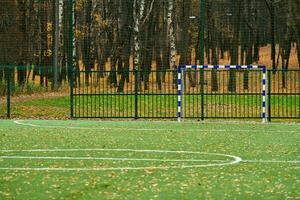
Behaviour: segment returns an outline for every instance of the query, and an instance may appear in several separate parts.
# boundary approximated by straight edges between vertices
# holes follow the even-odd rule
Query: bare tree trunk
[[[265,0],[265,2],[268,8],[270,16],[270,25],[271,43],[271,50],[272,68],[274,74],[276,71],[276,49],[275,32],[275,9],[274,0]]]
[[[219,28],[220,26],[219,22],[213,17],[213,13],[212,13],[215,8],[214,5],[210,8],[212,9],[207,9],[211,12],[208,14],[210,22],[208,26],[209,26],[210,32],[210,42],[209,42],[211,46],[210,45],[211,53],[211,60],[213,65],[218,65],[219,63],[219,32],[215,30]],[[212,69],[211,74],[211,78],[212,90],[213,92],[217,92],[219,90],[218,79],[218,72],[216,69]]]
[[[52,30],[51,27],[48,27],[48,23],[49,17],[48,19],[49,9],[49,3],[48,1],[44,1],[42,5],[42,10],[40,11],[40,15],[42,19],[41,24],[41,37],[42,55],[40,73],[40,86],[44,87],[48,87],[48,76],[49,76],[47,67],[48,68],[50,64],[50,59],[51,53],[50,48],[51,50],[50,44],[48,39],[51,34]]]
[[[259,49],[260,43],[259,26],[259,19],[260,11],[260,7],[258,3],[255,3],[255,7],[254,5],[255,11],[255,26],[254,24],[255,29],[254,34],[255,32],[254,38],[255,36],[254,48],[253,61],[257,63],[258,63],[259,59]]]
[[[286,40],[284,44],[284,48],[283,52],[284,52],[282,56],[283,62],[282,69],[283,67],[282,76],[282,82],[283,88],[286,88],[286,76],[289,66],[290,56],[291,52],[292,38],[291,32],[289,31],[289,27],[287,27],[287,34],[286,38],[288,38],[288,40]]]
[[[62,18],[62,22],[60,24],[64,27],[60,29],[62,31],[61,35],[63,36],[62,55],[61,61],[60,80],[60,84],[61,84],[67,80],[68,72],[68,67],[67,63],[68,55],[68,47],[69,37],[68,30],[69,26],[68,19],[68,11],[67,13],[68,7],[68,3],[65,3],[61,4],[63,8],[63,12],[61,14],[60,21]],[[60,1],[64,2],[63,0]]]
[[[93,36],[95,41],[94,46],[95,59],[98,66],[97,71],[98,69],[97,78],[97,83],[102,77],[103,79],[105,75],[104,71],[106,70],[105,67],[108,58],[112,48],[113,47],[115,46],[113,38],[113,34],[110,34],[115,27],[112,23],[112,17],[110,17],[106,14],[111,11],[108,10],[109,6],[110,6],[118,7],[117,3],[110,5],[108,5],[108,4],[107,0],[103,1],[94,0],[93,15],[95,19],[94,20],[94,26]],[[104,22],[108,22],[108,25],[103,25],[103,23],[99,23],[99,16]],[[116,86],[116,84],[113,85]]]
[[[161,50],[160,52],[159,48],[156,47],[156,53],[155,51],[156,61],[157,67],[156,71],[157,69],[156,75],[156,79],[158,90],[162,90],[162,67],[163,63],[161,57]]]
[[[237,2],[235,1],[233,2],[234,8],[234,17],[233,15],[234,21],[233,19],[234,27],[234,32],[232,48],[231,53],[231,65],[238,65],[238,57],[239,47],[240,29],[241,5],[242,1],[241,0],[237,0]],[[236,70],[234,69],[229,71],[229,81],[228,88],[229,92],[236,92]]]
[[[144,86],[145,90],[148,90],[149,86],[149,78],[151,71],[154,47],[153,48],[154,40],[152,34],[154,30],[155,26],[154,18],[152,15],[150,18],[149,16],[149,21],[147,27],[146,32],[144,35],[144,43],[143,58],[144,56],[143,63],[143,74]]]
[[[288,1],[288,21],[290,22],[288,22],[292,27],[296,39],[297,47],[297,51],[298,63],[300,69],[300,22],[299,24],[300,18],[299,12],[300,8],[300,4],[299,1]]]
[[[170,65],[173,70],[173,87],[176,88],[177,86],[177,76],[176,57],[176,41],[175,32],[174,16],[174,4],[173,0],[168,0],[168,12],[167,16],[168,28],[168,35],[170,50]]]
[[[244,9],[243,17],[244,19],[244,30],[243,30],[245,34],[244,42],[246,51],[246,55],[245,64],[249,65],[253,64],[253,58],[255,57],[253,54],[253,50],[255,53],[254,46],[255,48],[254,36],[255,32],[259,32],[258,31],[254,29],[257,29],[257,12],[254,11],[257,9],[257,5],[255,6],[252,1],[247,1],[249,2],[245,2]],[[243,73],[243,86],[244,90],[248,90],[249,88],[249,70],[245,69]],[[253,15],[255,15],[254,19]]]
[[[298,40],[297,47],[297,54],[298,60],[299,70],[300,68],[300,43]]]
[[[271,41],[272,45],[271,50],[272,68],[275,73],[276,69],[276,49],[275,32],[275,8],[274,3],[273,1],[270,5],[270,9],[271,23]]]
[[[218,71],[216,69],[212,69],[211,75],[212,83],[212,91],[217,92],[219,90],[218,81]],[[217,44],[214,48],[213,46],[212,53],[212,59],[213,63],[211,64],[216,65],[218,64],[218,59],[219,61],[218,56],[219,58],[218,51],[218,46]]]
[[[137,78],[139,88],[136,89],[140,90],[141,88],[141,54],[140,43],[141,39],[140,32],[140,24],[144,13],[145,5],[145,0],[134,0],[133,7],[133,11],[134,29],[134,70],[136,70],[136,80]]]
[[[21,53],[21,57],[17,64],[21,66],[25,66],[28,58],[28,45],[27,40],[28,42],[27,31],[28,26],[27,21],[28,23],[26,11],[27,7],[27,2],[22,1],[18,1],[18,9],[21,17],[20,30],[20,35],[22,42],[22,47],[20,53]],[[26,79],[26,71],[25,67],[24,69],[20,68],[22,69],[17,69],[17,82],[19,86],[24,87],[24,86]]]
[[[94,65],[94,61],[95,62],[92,57],[92,50],[91,52],[92,44],[92,40],[91,36],[92,32],[92,15],[91,17],[92,11],[92,1],[87,1],[83,4],[85,5],[84,10],[85,17],[85,21],[84,23],[86,28],[84,33],[83,40],[83,62],[85,69],[85,84],[88,86],[90,82],[89,83],[89,79],[91,75],[91,71]]]
[[[162,52],[164,45],[161,43],[165,43],[165,41],[161,39],[165,36],[163,30],[164,32],[163,25],[164,27],[163,12],[164,6],[161,6],[160,2],[156,1],[155,4],[155,9],[159,10],[157,11],[155,15],[155,20],[161,23],[155,23],[155,37],[154,41],[155,51],[156,69],[156,81],[158,89],[158,90],[162,90],[162,85],[163,69],[165,69],[165,67],[163,64],[163,57]]]
[[[130,27],[133,25],[132,21],[133,15],[132,17],[133,9],[133,2],[129,1],[120,1],[120,15],[119,19],[120,21],[120,25],[119,30],[120,28],[119,39],[123,41],[122,43],[122,47],[119,47],[122,49],[121,54],[122,61],[124,62],[124,65],[121,76],[121,80],[119,82],[118,92],[122,92],[124,91],[125,81],[129,81],[129,64],[131,48],[131,31]]]

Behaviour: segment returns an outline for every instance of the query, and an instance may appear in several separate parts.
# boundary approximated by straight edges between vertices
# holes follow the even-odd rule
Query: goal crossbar
[[[262,110],[262,122],[265,123],[266,121],[266,93],[267,75],[267,71],[266,66],[262,65],[181,65],[179,66],[178,67],[178,122],[180,122],[182,117],[182,112],[181,114],[182,106],[182,94],[183,96],[182,89],[182,78],[183,78],[182,74],[185,70],[190,69],[260,69],[262,72],[262,100],[261,104]]]

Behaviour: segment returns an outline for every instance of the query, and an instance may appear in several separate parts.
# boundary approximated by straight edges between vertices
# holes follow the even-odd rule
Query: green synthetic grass
[[[26,99],[21,101],[13,102],[11,105],[11,113],[12,117],[17,118],[48,118],[52,119],[55,118],[64,119],[70,117],[70,102],[69,97],[48,97],[50,98],[34,99]],[[1,104],[0,111],[2,117],[5,116],[6,110],[6,106],[5,104]]]
[[[133,170],[79,171],[30,171],[0,170],[0,199],[164,199],[297,199],[300,195],[300,124],[268,124],[264,125],[257,123],[220,123],[216,122],[200,123],[185,122],[180,124],[175,122],[114,122],[92,121],[20,121],[23,125],[18,125],[12,121],[1,120],[0,125],[0,150],[67,149],[90,149],[90,151],[34,152],[0,152],[0,168],[32,167],[39,168],[71,168],[96,169],[110,168],[139,167],[145,169]],[[229,162],[233,159],[226,157],[208,154],[188,154],[184,153],[111,151],[113,149],[188,151],[210,153],[227,154],[240,157],[243,161],[235,165],[183,168],[179,168],[184,165],[198,165],[203,163],[190,161],[205,159],[207,164],[216,164],[218,159],[224,162]],[[109,160],[70,160],[57,160],[53,157],[90,157],[113,158],[146,159],[160,159],[157,161],[129,160],[125,161]],[[51,157],[53,159],[7,159],[2,156],[10,156]],[[190,160],[181,162],[166,162],[162,160]],[[156,169],[152,167],[172,167],[168,169]],[[102,151],[109,148],[110,151]],[[102,149],[98,151],[92,149]],[[246,160],[253,162],[244,162]]]
[[[74,109],[75,116],[79,116],[84,117],[88,116],[105,117],[135,117],[135,99],[134,95],[107,95],[100,98],[97,96],[78,96],[74,98]],[[244,96],[224,95],[204,96],[204,113],[206,117],[261,117],[261,96]],[[51,98],[33,99],[26,99],[21,101],[13,102],[11,106],[12,117],[17,118],[37,118],[64,119],[70,117],[70,97],[49,97]],[[144,96],[142,95],[138,97],[138,117],[177,117],[177,95],[163,96],[165,95],[154,95]],[[271,99],[271,108],[273,117],[279,116],[290,117],[299,117],[300,109],[300,96],[278,96],[273,95]],[[201,117],[201,96],[187,95],[183,97],[182,109],[185,117]],[[6,112],[5,102],[0,107],[0,117],[4,117]]]

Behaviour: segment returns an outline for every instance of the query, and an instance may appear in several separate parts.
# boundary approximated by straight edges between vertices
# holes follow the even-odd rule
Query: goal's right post
[[[267,71],[266,66],[259,66],[257,67],[262,69],[263,76],[262,85],[262,123],[266,123],[266,94],[267,96],[266,92],[267,78]],[[268,84],[270,84],[269,82]]]
[[[182,89],[181,91],[182,87],[182,69],[184,68],[183,66],[179,66],[178,69],[178,84],[177,82],[178,86],[178,122],[181,122],[181,112],[182,96]]]

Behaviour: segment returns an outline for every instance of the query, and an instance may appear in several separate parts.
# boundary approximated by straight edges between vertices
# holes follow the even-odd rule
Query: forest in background
[[[6,73],[3,66],[25,66],[18,68],[13,68],[13,84],[22,86],[31,81],[38,81],[41,86],[55,88],[55,79],[60,85],[70,79],[73,66],[68,65],[71,59],[75,58],[75,67],[79,70],[85,70],[85,80],[88,85],[91,70],[98,70],[97,79],[106,78],[111,86],[122,92],[126,83],[130,81],[129,76],[129,70],[136,69],[139,82],[144,84],[147,89],[150,73],[157,70],[163,73],[156,73],[156,80],[158,85],[165,81],[164,71],[174,69],[173,84],[176,85],[176,69],[178,64],[200,64],[200,0],[76,0],[75,11],[72,16],[72,0],[1,0],[0,5],[0,66],[0,83],[4,83]],[[300,47],[300,0],[205,0],[205,33],[204,37],[205,53],[205,64],[230,64],[234,65],[251,64],[268,64],[275,74],[277,69],[299,69]],[[71,52],[70,46],[70,16],[74,17],[75,52]],[[235,71],[231,71],[229,80],[230,90],[235,92]],[[290,66],[292,57],[297,57],[298,61],[297,66]],[[266,56],[266,48],[270,59],[268,63],[262,63]],[[212,80],[218,82],[217,77],[212,72]],[[53,67],[55,62],[59,63],[57,68]],[[249,74],[244,72],[245,80]]]

